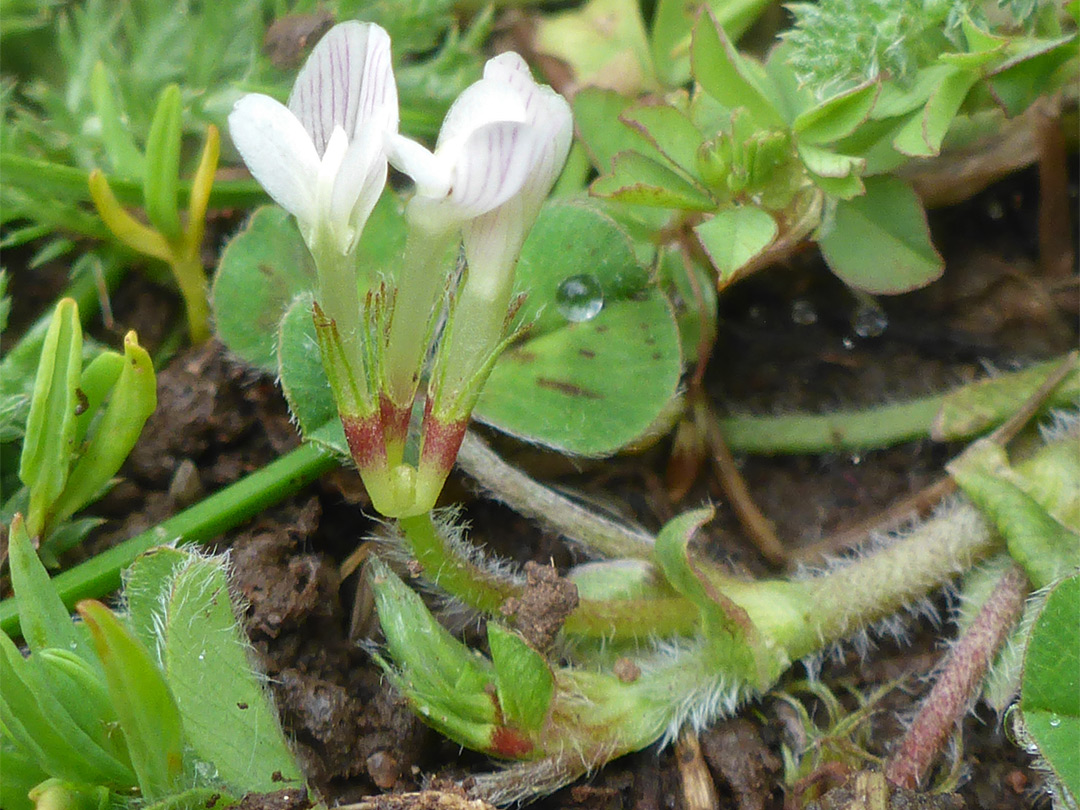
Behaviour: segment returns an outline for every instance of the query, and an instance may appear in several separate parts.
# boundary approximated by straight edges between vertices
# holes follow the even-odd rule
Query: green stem
[[[415,516],[399,518],[398,523],[404,534],[413,555],[430,581],[448,594],[463,601],[472,608],[491,614],[496,613],[506,599],[520,595],[522,589],[520,585],[482,568],[454,547],[435,524],[429,511]]]
[[[851,452],[887,447],[907,441],[929,437],[939,441],[958,441],[981,434],[1009,418],[1061,363],[1059,359],[957,388],[950,392],[931,395],[906,402],[877,406],[861,410],[839,411],[818,415],[796,414],[773,416],[737,416],[721,419],[719,425],[732,452],[760,455]],[[1058,387],[1045,403],[1049,407],[1067,407],[1075,401],[1080,385],[1080,375],[1074,371],[1068,381]]]
[[[497,569],[487,569],[473,561],[475,556],[466,553],[446,537],[428,513],[398,520],[413,555],[420,564],[426,578],[444,592],[473,609],[494,615],[508,598],[522,596],[522,585],[501,574]],[[690,602],[680,597],[656,599],[583,600],[563,625],[567,633],[584,637],[615,639],[658,637],[692,634],[698,626],[698,612]]]
[[[203,343],[211,337],[207,277],[196,247],[194,255],[183,256],[170,264],[172,271],[185,305],[189,336],[192,343],[196,345]]]
[[[732,452],[760,455],[817,453],[857,451],[890,446],[926,436],[944,400],[944,395],[933,395],[908,402],[874,407],[857,411],[838,411],[826,414],[796,414],[773,416],[743,416],[722,418],[720,424],[724,437]]]
[[[121,571],[132,563],[138,555],[157,545],[203,543],[249,519],[268,507],[284,499],[337,465],[337,458],[312,444],[304,444],[273,462],[158,525],[58,575],[52,580],[63,601],[69,608],[81,599],[100,597],[119,588]],[[18,631],[18,617],[15,602],[9,598],[0,603],[0,629],[12,636]]]

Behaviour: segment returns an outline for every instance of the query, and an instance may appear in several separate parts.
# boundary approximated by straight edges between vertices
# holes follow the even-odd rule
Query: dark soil
[[[933,220],[936,242],[949,261],[945,279],[921,292],[882,301],[888,322],[880,336],[860,338],[852,326],[858,303],[809,252],[737,286],[722,296],[721,332],[705,382],[717,411],[813,411],[912,397],[979,377],[989,368],[1006,368],[1063,353],[1077,344],[1075,297],[1043,294],[1035,240],[1035,181],[1031,173],[1011,179],[963,206],[938,213]],[[339,567],[375,527],[355,474],[345,469],[324,479],[218,542],[230,550],[238,589],[246,601],[244,619],[261,667],[269,674],[283,722],[313,786],[331,804],[355,802],[383,791],[417,791],[492,767],[492,762],[458,748],[418,722],[382,677],[362,645],[373,622],[356,572],[342,579]],[[97,509],[110,520],[85,548],[86,554],[139,531],[296,446],[295,435],[273,381],[239,367],[213,345],[180,354],[160,374],[159,407],[123,472],[125,479]],[[660,810],[697,807],[689,787],[703,778],[723,809],[765,810],[784,806],[782,747],[800,743],[789,705],[770,697],[706,731],[693,743],[630,755],[535,805],[544,808]],[[936,478],[955,449],[925,441],[862,455],[746,459],[741,465],[753,497],[791,549],[873,516]],[[664,440],[647,452],[575,471],[531,449],[502,444],[500,450],[548,481],[589,494],[654,531],[678,511],[709,501],[719,505],[718,519],[706,529],[716,551],[738,569],[761,575],[773,570],[743,535],[711,473],[702,473],[686,497],[674,503],[663,481],[671,444]],[[851,653],[825,667],[821,680],[843,695],[843,683],[866,694],[882,683],[901,679],[867,720],[864,761],[815,774],[804,797],[843,783],[847,774],[886,754],[912,713],[949,630],[915,624],[908,643],[883,642],[868,658]],[[455,477],[447,489],[450,500],[465,500],[473,541],[527,569],[532,585],[526,598],[506,609],[543,649],[574,602],[554,573],[573,562],[576,552],[501,506],[474,498],[472,482]],[[1030,759],[1006,738],[999,719],[980,711],[965,722],[958,806],[989,809],[1048,807]],[[113,302],[119,328],[153,329],[173,303],[157,287],[135,282]],[[371,807],[480,808],[452,791],[378,800]],[[820,807],[855,807],[837,793]],[[891,807],[930,807],[896,797]],[[794,301],[803,313],[792,320]]]

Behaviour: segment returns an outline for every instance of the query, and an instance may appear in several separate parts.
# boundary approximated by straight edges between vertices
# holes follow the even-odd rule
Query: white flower
[[[483,78],[466,89],[452,105],[444,121],[434,153],[395,133],[388,138],[388,156],[395,166],[413,178],[417,192],[410,204],[410,219],[419,226],[434,230],[461,227],[471,283],[494,287],[504,286],[527,234],[566,159],[572,137],[572,118],[568,103],[549,87],[536,85],[523,58],[509,51],[486,62]]]
[[[286,106],[262,94],[248,94],[238,101],[229,117],[229,128],[234,143],[253,176],[279,205],[295,215],[309,248],[326,240],[344,255],[352,250],[385,184],[387,169],[384,139],[398,129],[398,96],[392,72],[389,35],[380,26],[370,23],[346,22],[333,27],[317,44],[297,78]]]

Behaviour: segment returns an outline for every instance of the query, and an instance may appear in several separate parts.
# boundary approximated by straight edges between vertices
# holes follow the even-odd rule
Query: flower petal
[[[341,241],[342,253],[349,253],[360,235],[385,186],[387,173],[387,162],[383,152],[383,134],[372,129],[359,134],[350,145],[342,160],[333,189],[329,212],[335,233]]]
[[[451,168],[445,160],[441,160],[420,144],[404,136],[393,134],[386,138],[386,151],[389,162],[398,170],[410,176],[416,185],[417,194],[427,197],[442,198],[449,192],[451,177]]]
[[[526,120],[525,102],[520,93],[506,83],[495,80],[481,79],[464,90],[452,104],[445,117],[436,146],[436,154],[451,164],[455,161],[461,145],[473,131],[489,123]]]
[[[537,140],[535,131],[524,123],[504,121],[483,126],[473,132],[463,144],[453,171],[450,200],[463,217],[474,217],[485,213],[502,204],[520,191],[532,172],[537,158],[544,144]]]
[[[287,104],[309,133],[319,155],[323,153],[335,126],[341,126],[351,138],[359,127],[372,123],[380,129],[397,127],[397,95],[390,62],[390,42],[388,34],[376,24],[351,21],[334,26],[317,44],[298,76]]]
[[[311,139],[298,119],[286,107],[270,97],[259,94],[249,94],[237,101],[228,119],[230,134],[234,143],[250,172],[276,202],[303,222],[310,222],[315,214],[315,188],[319,165],[319,158]]]
[[[468,269],[468,283],[484,298],[494,301],[507,296],[513,281],[513,269],[533,220],[525,216],[525,201],[518,197],[513,197],[503,205],[465,223],[463,227],[463,242]]]

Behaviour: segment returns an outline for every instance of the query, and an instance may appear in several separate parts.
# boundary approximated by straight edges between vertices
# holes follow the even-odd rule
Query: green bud
[[[696,157],[696,168],[698,175],[710,189],[717,189],[725,187],[731,167],[732,155],[732,144],[729,136],[721,134],[714,138],[703,142],[698,149]]]
[[[125,336],[123,361],[115,383],[109,395],[109,400],[88,444],[74,466],[63,492],[53,505],[51,521],[60,522],[91,501],[118,471],[137,440],[146,421],[156,408],[156,380],[151,359],[146,351],[138,344],[135,332],[131,331]]]
[[[545,657],[535,650],[517,633],[489,620],[487,627],[487,635],[495,671],[496,690],[505,721],[514,726],[529,731],[538,730],[546,719],[555,689],[554,678],[550,667]]]
[[[103,786],[96,786],[71,782],[53,778],[40,783],[29,792],[28,797],[34,806],[34,810],[106,810],[109,806],[109,790]]]

